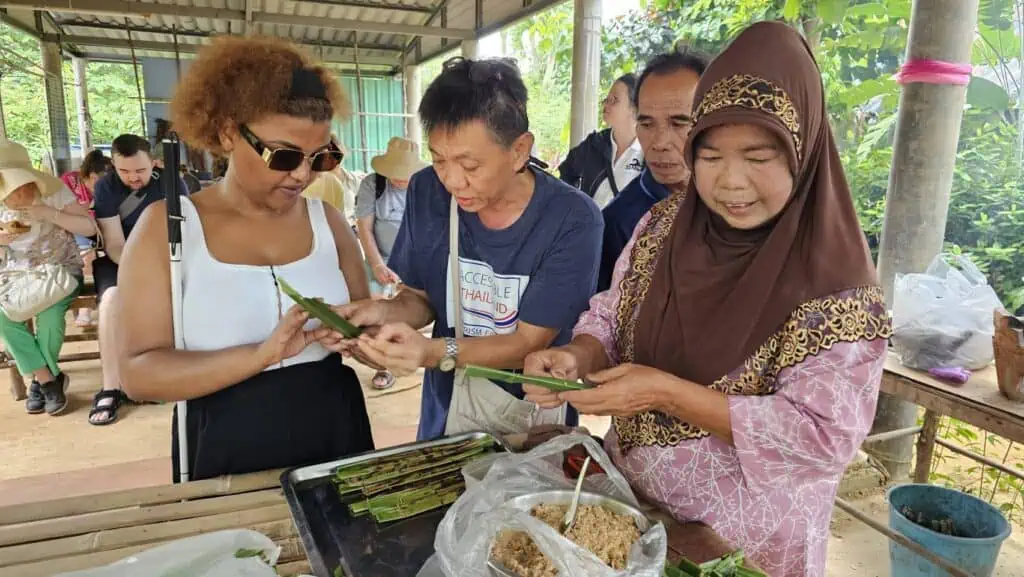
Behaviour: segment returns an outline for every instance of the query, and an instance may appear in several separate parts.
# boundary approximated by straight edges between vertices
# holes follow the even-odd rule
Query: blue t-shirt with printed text
[[[543,327],[560,329],[554,345],[566,344],[571,338],[572,329],[595,291],[600,257],[603,223],[599,208],[587,195],[546,173],[535,169],[536,184],[533,196],[520,218],[506,229],[494,230],[485,227],[476,214],[459,211],[459,240],[464,336],[482,336],[514,333],[519,321]],[[432,167],[415,174],[409,184],[405,214],[388,265],[406,285],[425,292],[435,312],[433,338],[454,337],[454,318],[448,308],[449,278],[449,221],[451,197]],[[432,369],[425,371],[418,438],[425,441],[443,436],[454,384],[454,374]],[[522,386],[496,383],[519,398],[523,398]],[[570,409],[569,424],[576,425],[577,414]]]

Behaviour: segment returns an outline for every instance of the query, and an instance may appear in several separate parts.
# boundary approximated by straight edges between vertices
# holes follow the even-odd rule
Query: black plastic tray
[[[281,477],[282,487],[312,571],[316,577],[334,577],[339,566],[346,577],[414,577],[434,551],[435,532],[448,507],[425,513],[416,517],[384,525],[378,525],[371,516],[352,517],[348,510],[348,501],[340,497],[330,479],[338,467],[377,459],[423,448],[452,444],[472,439],[493,438],[486,432],[472,432],[423,443],[411,443],[327,463],[296,468],[284,472]],[[499,439],[494,439],[499,450],[506,449]]]

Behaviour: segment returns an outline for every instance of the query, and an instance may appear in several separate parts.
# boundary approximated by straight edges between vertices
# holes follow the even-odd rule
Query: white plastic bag
[[[903,364],[908,367],[923,370],[942,367],[962,367],[974,370],[986,367],[993,361],[992,337],[994,332],[993,311],[1004,307],[984,276],[968,257],[958,255],[940,254],[933,261],[925,273],[898,275],[895,280],[893,310],[893,345]]]
[[[281,550],[272,540],[257,532],[249,530],[225,530],[179,540],[161,545],[100,568],[62,574],[56,577],[277,577],[274,569],[256,555],[237,559],[234,555],[241,549],[261,551],[269,563],[275,564]]]
[[[435,554],[418,573],[417,577],[491,577],[487,564],[493,540],[504,529],[525,531],[557,568],[559,577],[661,577],[667,550],[667,532],[661,523],[654,524],[631,549],[625,570],[617,571],[606,566],[593,554],[577,546],[544,523],[525,512],[503,507],[506,502],[521,495],[550,490],[573,490],[575,481],[566,478],[562,470],[563,452],[580,443],[607,474],[592,474],[585,479],[584,490],[614,498],[635,507],[639,505],[624,477],[614,468],[609,457],[591,437],[576,434],[557,437],[524,454],[505,454],[494,461],[481,482],[473,484],[450,508],[438,528],[435,539]]]

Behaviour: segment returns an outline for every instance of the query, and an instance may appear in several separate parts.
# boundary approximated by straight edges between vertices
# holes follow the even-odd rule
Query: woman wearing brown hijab
[[[797,32],[783,24],[763,22],[745,30],[702,76],[686,151],[694,176],[687,192],[662,200],[641,222],[616,267],[611,290],[596,296],[577,326],[571,345],[537,353],[526,360],[526,372],[572,379],[586,375],[596,389],[557,394],[529,387],[529,398],[546,407],[569,401],[582,412],[615,417],[605,443],[615,462],[640,493],[681,520],[703,520],[774,577],[823,575],[829,522],[838,480],[870,429],[891,328],[875,273],[857,218],[826,115],[820,74],[809,48]]]

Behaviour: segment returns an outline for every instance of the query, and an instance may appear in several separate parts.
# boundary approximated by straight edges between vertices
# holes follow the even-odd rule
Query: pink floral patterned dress
[[[873,419],[890,328],[880,289],[870,287],[846,291],[807,302],[792,313],[784,326],[742,365],[709,386],[729,394],[733,446],[677,418],[656,412],[615,419],[605,443],[616,465],[640,494],[681,521],[702,521],[746,553],[751,560],[773,577],[824,576],[831,511],[840,477],[868,432]],[[639,224],[615,268],[611,289],[594,297],[574,332],[593,336],[603,344],[612,364],[632,361],[632,332],[656,259],[682,198],[677,194],[659,203]]]

